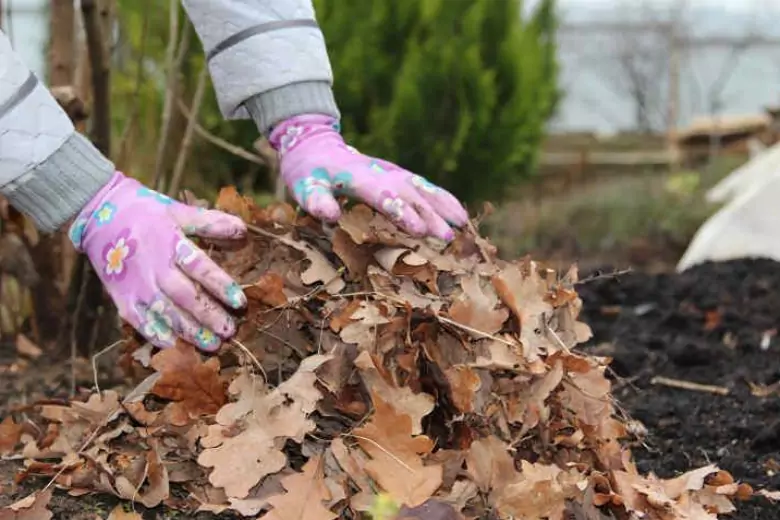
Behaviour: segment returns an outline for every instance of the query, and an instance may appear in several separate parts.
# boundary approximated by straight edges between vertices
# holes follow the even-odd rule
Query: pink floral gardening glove
[[[245,295],[239,286],[185,235],[195,235],[206,238],[235,239],[245,235],[246,227],[239,218],[215,210],[206,210],[183,204],[150,189],[133,179],[116,172],[112,179],[85,207],[70,228],[69,236],[76,249],[86,254],[116,305],[121,316],[155,346],[162,348],[171,347],[178,337],[209,352],[218,349],[222,340],[234,335],[236,327],[234,320],[217,300],[237,310],[246,304]]]
[[[391,163],[364,155],[346,144],[341,136],[339,122],[332,117],[323,115],[300,115],[287,120],[272,129],[269,141],[280,154],[281,175],[296,200],[305,211],[318,218],[331,222],[340,218],[340,208],[335,196],[345,195],[357,198],[385,214],[406,231],[417,236],[434,236],[447,241],[455,238],[451,226],[461,227],[467,222],[468,213],[453,195],[423,178]]]

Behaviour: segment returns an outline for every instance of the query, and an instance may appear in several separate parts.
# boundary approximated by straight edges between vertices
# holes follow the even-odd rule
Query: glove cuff
[[[251,97],[244,104],[261,134],[267,137],[271,134],[274,126],[292,117],[303,114],[319,114],[339,119],[340,114],[330,83],[322,81],[311,81],[289,84]]]
[[[3,187],[3,193],[14,207],[29,217],[41,232],[54,232],[76,215],[110,180],[115,170],[114,164],[95,148],[89,140],[75,131],[59,149],[28,173]]]

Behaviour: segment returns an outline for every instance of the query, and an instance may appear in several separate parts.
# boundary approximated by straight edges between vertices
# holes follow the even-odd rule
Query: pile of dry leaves
[[[28,460],[21,478],[44,476],[72,494],[107,493],[151,507],[159,505],[190,511],[232,512],[244,516],[278,520],[380,517],[379,504],[391,504],[389,518],[449,519],[464,518],[565,519],[711,519],[733,510],[732,500],[752,495],[750,488],[712,465],[668,480],[638,474],[628,448],[635,428],[614,408],[605,371],[608,360],[578,354],[574,346],[590,337],[589,328],[577,320],[580,304],[574,286],[578,277],[574,268],[563,277],[529,260],[506,262],[496,259],[494,248],[471,228],[448,246],[410,237],[364,205],[350,208],[335,227],[295,215],[291,207],[256,208],[232,189],[224,189],[216,206],[242,216],[251,226],[251,237],[239,248],[209,244],[212,256],[244,285],[250,303],[236,339],[210,358],[185,345],[159,352],[132,340],[124,358],[138,385],[125,395],[109,390],[95,393],[86,402],[42,403],[23,426],[6,419],[4,432],[16,431],[15,450]],[[39,507],[51,489],[14,506],[18,510]]]

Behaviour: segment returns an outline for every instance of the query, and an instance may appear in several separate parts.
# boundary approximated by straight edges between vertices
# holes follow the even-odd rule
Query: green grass
[[[567,193],[539,198],[521,193],[516,200],[501,207],[485,222],[485,231],[506,256],[514,257],[528,253],[545,253],[574,244],[578,254],[584,256],[618,250],[629,246],[635,239],[645,237],[662,237],[669,242],[686,244],[700,226],[717,208],[704,200],[705,192],[745,160],[740,158],[723,158],[710,168],[699,171],[682,171],[674,173],[653,172],[615,176],[576,186]]]

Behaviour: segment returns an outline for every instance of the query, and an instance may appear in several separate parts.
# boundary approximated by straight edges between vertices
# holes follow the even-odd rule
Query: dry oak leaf
[[[246,222],[249,222],[251,217],[251,208],[253,204],[249,198],[239,194],[237,190],[234,186],[226,186],[221,189],[218,195],[215,205],[216,209],[236,215]]]
[[[489,285],[483,284],[479,275],[475,274],[461,278],[462,293],[455,300],[449,310],[450,318],[459,323],[487,335],[494,335],[502,329],[504,322],[509,318],[509,311],[505,308],[497,308],[500,302],[493,288]]]
[[[398,387],[386,380],[372,356],[366,351],[362,351],[355,360],[354,364],[360,371],[364,382],[371,392],[377,393],[392,403],[393,408],[400,414],[408,416],[412,423],[411,435],[419,435],[422,431],[422,419],[433,411],[435,404],[435,399],[431,395],[424,393],[415,393],[410,387]]]
[[[303,253],[310,264],[300,275],[302,282],[306,285],[311,285],[317,283],[321,283],[326,291],[330,294],[337,294],[343,290],[346,286],[345,282],[342,278],[339,271],[334,268],[322,252],[316,249],[306,242],[294,239],[291,233],[283,235],[274,235],[275,239]]]
[[[780,491],[774,490],[770,490],[763,489],[756,491],[756,495],[760,496],[774,502],[780,501]]]
[[[509,483],[517,479],[519,474],[515,468],[514,461],[509,453],[507,444],[493,435],[485,438],[477,440],[472,443],[466,456],[466,463],[469,476],[483,493],[487,493],[494,489],[501,489]]]
[[[308,460],[301,473],[296,473],[283,478],[281,482],[288,493],[269,497],[266,502],[274,508],[262,518],[266,520],[334,520],[339,517],[323,505],[332,499],[325,483],[321,470],[321,457],[317,456]]]
[[[173,425],[184,426],[192,419],[202,416],[215,414],[227,402],[226,385],[219,373],[220,363],[218,357],[211,357],[205,363],[193,346],[180,342],[173,347],[161,351],[152,358],[151,367],[162,374],[150,392],[160,397],[174,401],[169,406],[171,412],[169,416]]]
[[[357,204],[350,210],[343,213],[338,223],[339,227],[347,233],[355,244],[361,245],[367,243],[372,244],[381,243],[389,245],[395,245],[399,243],[397,236],[399,233],[397,227],[382,215],[374,211],[369,207],[363,204]]]
[[[563,470],[557,466],[539,463],[533,463],[523,460],[521,464],[521,473],[515,481],[508,483],[500,489],[494,491],[491,495],[492,500],[502,517],[509,517],[517,519],[534,520],[542,518],[563,518],[567,500],[575,500],[580,501],[588,485],[587,478],[575,469]]]
[[[514,422],[522,422],[522,428],[518,435],[522,437],[529,431],[541,423],[546,423],[549,418],[550,411],[546,401],[553,391],[559,387],[564,375],[563,364],[559,359],[548,372],[542,377],[538,379],[532,384],[528,393],[525,397],[510,405],[510,411],[512,407],[520,407],[512,411],[511,418]]]
[[[705,479],[710,475],[718,472],[718,468],[711,463],[710,465],[687,472],[675,478],[664,480],[662,482],[663,487],[667,495],[672,499],[676,499],[688,491],[697,491],[703,489],[705,485]]]
[[[305,435],[315,429],[316,424],[307,417],[315,408],[322,395],[315,385],[317,377],[314,371],[332,358],[325,355],[315,355],[304,359],[295,373],[271,392],[265,394],[262,385],[255,382],[247,375],[230,387],[240,393],[237,402],[226,404],[217,415],[218,424],[210,426],[207,435],[200,440],[205,450],[198,456],[198,463],[202,466],[213,469],[208,478],[212,485],[224,488],[229,498],[246,498],[253,487],[265,477],[282,469],[288,462],[282,449],[287,438],[301,443]]]
[[[340,336],[344,342],[358,345],[361,349],[369,349],[376,341],[376,336],[375,332],[377,327],[391,322],[383,311],[384,307],[380,303],[360,301],[359,307],[350,316],[350,323],[341,329]]]
[[[19,442],[20,442],[23,429],[22,425],[16,424],[11,416],[7,416],[0,424],[0,455],[6,455],[12,453]]]
[[[12,504],[0,509],[0,520],[49,520],[54,516],[48,508],[53,492],[51,487],[42,491],[34,493]]]
[[[284,280],[279,274],[272,272],[266,272],[259,279],[249,286],[244,288],[244,293],[248,299],[258,301],[266,305],[273,307],[280,307],[288,304],[288,299],[284,292]]]
[[[368,266],[373,260],[373,256],[368,248],[358,246],[342,228],[335,229],[331,240],[333,251],[343,262],[351,278],[356,279],[366,274]]]
[[[156,507],[169,497],[170,489],[168,470],[158,451],[159,445],[156,439],[147,439],[150,449],[144,452],[144,463],[141,484],[132,482],[126,475],[117,475],[115,485],[119,497],[140,503],[149,508]]]
[[[520,266],[513,264],[507,266],[492,278],[492,282],[499,297],[519,321],[520,325],[520,338],[525,350],[525,356],[530,360],[538,356],[542,347],[540,335],[536,333],[537,329],[543,328],[543,318],[549,317],[553,311],[552,305],[545,301],[544,297],[548,290],[546,283],[537,272],[532,261],[527,277],[522,273]]]
[[[597,430],[606,424],[612,414],[613,408],[610,394],[611,384],[604,374],[605,367],[596,367],[589,371],[584,373],[569,372],[563,383],[563,389],[561,393],[561,401],[566,407],[574,412],[578,421]]]
[[[126,511],[121,503],[112,510],[106,520],[143,520],[143,517],[138,513],[134,511]]]
[[[424,465],[421,455],[429,455],[435,443],[425,435],[413,436],[412,431],[412,419],[408,416],[400,413],[380,396],[376,392],[372,392],[372,398],[375,408],[375,412],[367,423],[354,431],[354,436],[363,450],[370,456],[371,460],[365,464],[365,470],[372,480],[398,504],[413,507],[420,505],[430,498],[441,486],[443,478],[443,467],[439,465]]]

